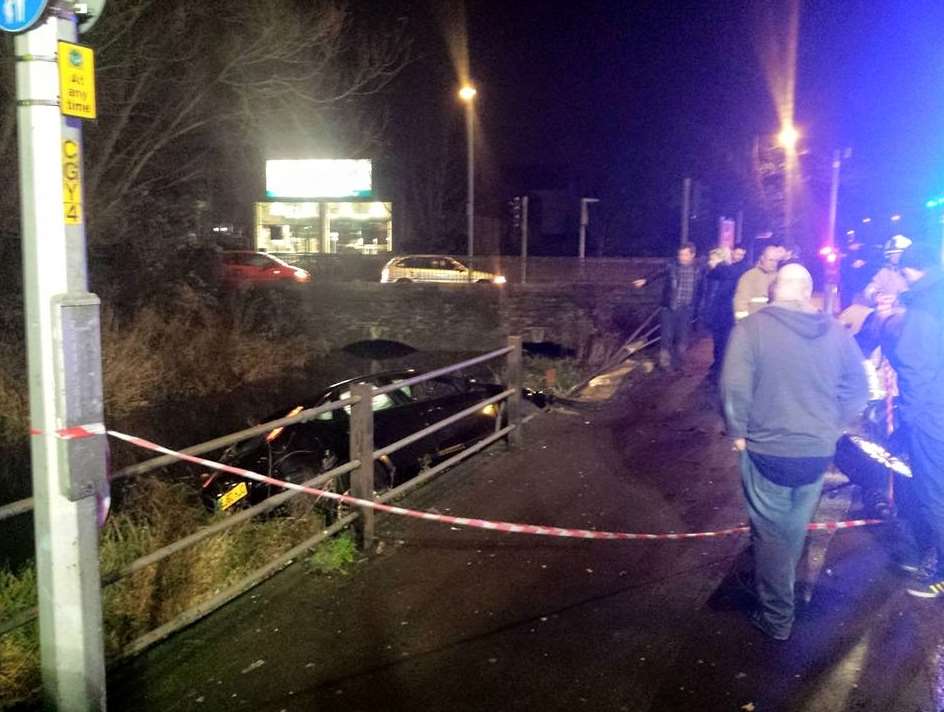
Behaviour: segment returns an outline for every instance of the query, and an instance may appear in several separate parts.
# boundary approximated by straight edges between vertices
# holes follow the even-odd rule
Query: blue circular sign
[[[28,30],[41,18],[46,8],[48,0],[0,0],[0,30],[11,33],[16,33]]]

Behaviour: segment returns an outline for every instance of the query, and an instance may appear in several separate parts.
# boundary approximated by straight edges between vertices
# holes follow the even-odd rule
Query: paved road
[[[888,565],[886,529],[850,530],[814,538],[807,572],[812,594],[787,644],[767,640],[747,623],[744,613],[748,601],[735,576],[747,539],[743,536],[688,542],[596,542],[555,540],[458,529],[416,521],[385,519],[381,528],[381,551],[340,577],[317,576],[296,565],[247,596],[112,673],[109,706],[124,710],[574,710],[650,712],[669,710],[937,711],[944,708],[939,667],[944,632],[939,603],[912,600]],[[733,452],[722,436],[712,392],[701,383],[708,351],[702,343],[683,377],[654,374],[625,388],[600,408],[555,412],[531,423],[524,450],[489,454],[473,468],[457,470],[411,497],[409,505],[455,514],[574,527],[657,532],[717,529],[744,522]],[[817,517],[822,520],[858,512],[853,490],[836,479]]]

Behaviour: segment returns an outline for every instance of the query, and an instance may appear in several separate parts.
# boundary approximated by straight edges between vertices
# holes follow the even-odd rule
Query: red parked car
[[[228,287],[245,288],[268,285],[291,284],[303,284],[311,281],[311,274],[303,269],[295,267],[276,257],[265,253],[248,251],[226,251],[222,253],[224,285]]]

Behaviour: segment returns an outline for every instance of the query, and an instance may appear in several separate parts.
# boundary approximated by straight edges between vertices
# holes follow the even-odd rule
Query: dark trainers
[[[907,593],[915,597],[932,599],[944,596],[944,578],[939,574],[932,577],[925,578],[924,582],[907,588]]]
[[[787,629],[786,631],[777,631],[772,628],[763,617],[759,611],[756,610],[750,614],[750,621],[753,626],[757,628],[767,636],[778,641],[785,641],[789,639],[791,630]]]

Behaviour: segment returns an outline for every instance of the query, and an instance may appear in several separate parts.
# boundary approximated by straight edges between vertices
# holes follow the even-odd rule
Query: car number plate
[[[241,482],[220,497],[219,502],[220,509],[224,511],[248,495],[248,488],[245,482]]]

